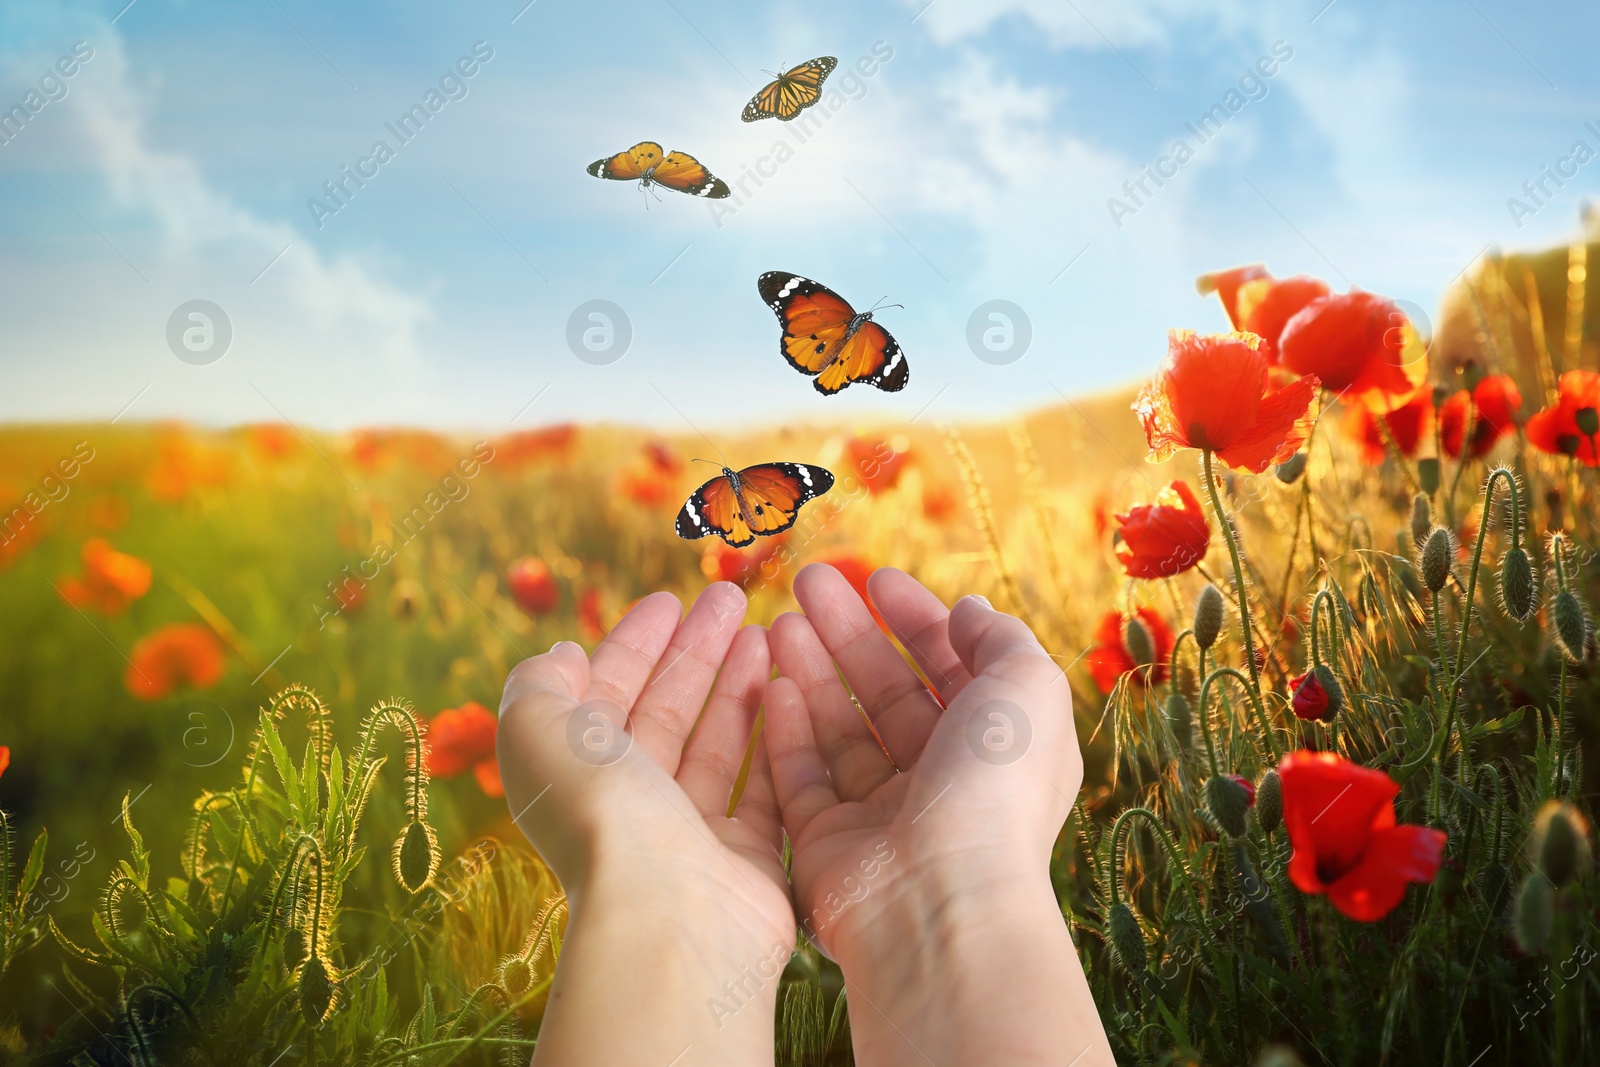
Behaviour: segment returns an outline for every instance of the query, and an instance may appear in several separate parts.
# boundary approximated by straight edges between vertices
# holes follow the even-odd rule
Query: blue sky
[[[1532,215],[1514,220],[1506,202],[1583,139],[1600,150],[1600,73],[1591,56],[1600,21],[1595,5],[1484,0],[1187,3],[1173,0],[822,0],[802,5],[673,0],[317,4],[308,0],[21,2],[0,6],[0,109],[53,95],[0,149],[0,369],[0,420],[183,418],[216,424],[280,419],[329,428],[378,423],[495,430],[569,419],[730,428],[777,420],[992,416],[1132,381],[1158,365],[1168,327],[1223,328],[1221,309],[1193,292],[1196,273],[1251,260],[1387,293],[1431,311],[1444,287],[1487,245],[1527,249],[1572,238],[1580,201],[1600,187],[1600,161],[1590,163]],[[905,306],[878,313],[911,360],[910,386],[892,397],[860,386],[823,399],[778,356],[776,323],[756,295],[755,277],[773,268],[815,276],[863,308],[882,297]],[[717,205],[668,192],[648,204],[631,185],[588,177],[585,165],[646,138],[689,152],[750,194]],[[840,57],[838,105],[806,140],[778,122],[741,124],[738,111],[771,69],[822,54]],[[223,308],[234,336],[221,360],[196,366],[174,357],[166,335],[175,308],[199,298]],[[621,360],[594,366],[568,350],[568,318],[591,299],[622,307],[633,337]],[[1002,366],[976,358],[966,336],[975,308],[1005,299],[1027,314],[1033,339],[1021,358]],[[307,202],[383,139],[395,154],[321,226]],[[403,145],[386,129],[476,47],[493,56],[452,81],[422,132]],[[1186,127],[1241,87],[1226,125],[1203,145]],[[1171,177],[1132,200],[1122,188],[1164,157]],[[40,88],[81,40],[93,57]],[[878,49],[873,75],[844,84],[845,71]],[[1180,166],[1169,159],[1180,138],[1194,153]]]

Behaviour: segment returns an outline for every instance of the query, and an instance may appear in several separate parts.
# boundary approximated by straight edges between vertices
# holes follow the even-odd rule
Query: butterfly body
[[[882,326],[873,321],[872,311],[858,312],[835,292],[820,283],[788,272],[772,271],[759,276],[757,289],[765,303],[773,310],[783,329],[779,349],[792,367],[815,378],[814,388],[828,396],[855,382],[860,380],[888,392],[900,391],[908,383],[909,369],[898,343]]]
[[[691,540],[716,534],[732,547],[747,547],[758,536],[770,536],[792,528],[804,503],[827,492],[835,484],[832,473],[818,466],[792,463],[768,463],[737,470],[723,466],[721,475],[705,483],[690,496],[676,518],[676,531],[680,537]]]
[[[803,110],[813,105],[820,99],[822,82],[837,67],[837,58],[829,56],[814,59],[781,73],[750,100],[741,114],[742,121],[751,122],[774,117],[784,121],[791,121]]]
[[[642,190],[657,185],[694,196],[718,199],[731,196],[731,189],[692,156],[678,151],[664,152],[659,143],[642,142],[625,151],[596,161],[586,169],[592,176],[613,180],[637,180]]]

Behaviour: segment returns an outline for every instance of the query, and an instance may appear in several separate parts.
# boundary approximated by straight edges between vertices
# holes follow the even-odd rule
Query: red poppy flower
[[[543,428],[508,435],[493,441],[496,468],[511,468],[549,458],[565,461],[578,437],[578,426],[571,424],[559,424]]]
[[[659,472],[629,469],[618,473],[617,488],[620,494],[648,509],[680,504],[676,486]]]
[[[209,688],[221,680],[226,668],[225,652],[218,638],[210,628],[201,624],[188,623],[168,625],[140,639],[133,647],[124,677],[125,686],[134,697],[144,700],[162,699],[184,686],[198,689]]]
[[[1326,893],[1333,906],[1352,920],[1367,922],[1379,921],[1403,900],[1407,882],[1430,883],[1442,860],[1446,833],[1417,825],[1396,825],[1393,801],[1400,787],[1383,772],[1362,767],[1334,754],[1301,750],[1288,755],[1277,765],[1282,787],[1284,823],[1294,849],[1288,869],[1292,882],[1308,895]]]
[[[489,797],[503,796],[495,753],[497,717],[481,704],[469,701],[459,708],[442,710],[428,725],[425,736],[427,744],[427,767],[430,774],[441,779],[451,777],[471,769],[481,788]]]
[[[361,612],[367,601],[366,583],[353,576],[333,584],[333,596],[339,605],[340,613],[353,615]]]
[[[1234,774],[1224,774],[1223,777],[1232,780],[1243,791],[1246,797],[1246,809],[1253,807],[1256,801],[1256,789],[1253,783],[1242,776]]]
[[[1522,397],[1513,379],[1504,374],[1486,376],[1470,391],[1458,391],[1447,400],[1439,411],[1441,447],[1452,458],[1462,457],[1464,446],[1470,458],[1482,458],[1502,438],[1515,432],[1516,424],[1515,417],[1522,404]],[[1467,441],[1467,424],[1471,421],[1471,437]]]
[[[560,599],[560,592],[555,577],[546,564],[537,557],[527,556],[514,561],[508,569],[508,579],[513,599],[528,614],[536,616],[547,614],[555,609]]]
[[[1315,672],[1309,672],[1290,680],[1289,687],[1292,691],[1291,708],[1295,716],[1302,721],[1324,721],[1332,701],[1332,697]]]
[[[60,590],[64,598],[77,607],[94,609],[109,615],[121,614],[134,601],[145,595],[150,590],[152,574],[150,565],[137,557],[117,551],[104,539],[96,538],[86,542],[82,548],[83,574],[81,578],[66,578],[61,582]]]
[[[275,460],[283,458],[291,452],[297,443],[290,428],[282,424],[266,423],[253,425],[247,428],[250,442],[255,449],[263,458]]]
[[[742,549],[731,547],[719,539],[713,539],[700,560],[702,574],[710,581],[724,581],[742,585],[754,581],[770,581],[778,577],[784,563],[791,558],[784,546],[787,534],[779,534],[774,536],[760,539],[756,544]],[[781,553],[784,558],[774,565],[771,561]]]
[[[909,451],[896,451],[889,442],[880,439],[857,435],[846,442],[845,450],[849,468],[856,473],[871,495],[877,495],[893,488],[898,483],[909,456]]]
[[[925,484],[922,494],[922,510],[925,518],[934,523],[943,523],[949,521],[955,514],[960,503],[955,492],[947,483]]]
[[[1600,407],[1600,372],[1589,370],[1574,370],[1562,374],[1558,384],[1558,397],[1554,403],[1532,416],[1526,428],[1529,444],[1549,454],[1575,457],[1584,464],[1592,467],[1600,464],[1600,455],[1597,451],[1597,435],[1593,429]]]
[[[1103,616],[1095,631],[1095,643],[1085,657],[1090,673],[1102,693],[1110,693],[1120,678],[1129,672],[1134,672],[1131,677],[1136,684],[1146,684],[1146,671],[1135,669],[1145,666],[1136,662],[1127,645],[1125,635],[1128,622],[1121,612],[1111,611]],[[1173,643],[1173,635],[1165,620],[1149,607],[1139,607],[1135,614],[1151,637],[1153,661],[1147,674],[1150,684],[1158,684],[1166,679],[1168,662]]]
[[[1235,331],[1254,333],[1261,339],[1261,350],[1271,362],[1276,359],[1278,340],[1287,322],[1310,301],[1330,294],[1330,287],[1319,279],[1303,275],[1281,280],[1274,279],[1260,264],[1202,275],[1197,281],[1197,288],[1203,295],[1215,291],[1221,300]]]
[[[1371,465],[1381,464],[1387,455],[1387,449],[1379,419],[1383,421],[1401,454],[1409,458],[1415,456],[1420,444],[1430,435],[1434,413],[1431,387],[1423,384],[1403,404],[1386,414],[1381,414],[1364,405],[1356,404],[1347,407],[1343,423],[1345,434],[1359,446],[1362,461]]]
[[[1160,492],[1153,504],[1135,506],[1116,516],[1119,535],[1114,551],[1129,577],[1148,579],[1170,577],[1192,568],[1204,558],[1209,544],[1210,530],[1200,503],[1186,482],[1179,480]]]
[[[1389,411],[1409,398],[1428,375],[1426,353],[1415,340],[1415,330],[1394,302],[1376,294],[1356,290],[1320,297],[1303,306],[1286,324],[1278,341],[1279,363],[1293,373],[1317,376],[1323,387],[1350,401],[1361,402],[1380,411]]]
[[[643,448],[651,469],[659,475],[668,476],[675,476],[683,470],[685,465],[682,459],[667,443],[659,441],[646,442]]]
[[[8,746],[0,746],[0,776],[3,776],[4,772],[9,766],[11,758],[10,750]]]
[[[874,605],[867,591],[867,580],[876,569],[858,554],[846,549],[842,549],[821,554],[810,561],[827,564],[837,570],[849,583],[867,607],[873,618],[885,633],[890,632],[887,624]]]
[[[597,641],[604,636],[606,629],[602,615],[602,595],[597,587],[589,587],[580,596],[577,609],[577,615],[581,635],[588,641]]]
[[[1313,374],[1272,392],[1268,386],[1268,363],[1254,336],[1241,334],[1198,335],[1190,331],[1174,330],[1169,333],[1169,358],[1163,370],[1142,389],[1133,407],[1143,424],[1153,460],[1166,460],[1179,448],[1190,447],[1212,451],[1227,465],[1260,473],[1273,463],[1288,459],[1305,440],[1310,426],[1310,409],[1320,382]]]

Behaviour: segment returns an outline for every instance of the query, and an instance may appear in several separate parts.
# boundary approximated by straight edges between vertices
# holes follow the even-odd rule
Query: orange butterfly
[[[804,109],[813,105],[820,99],[822,82],[837,66],[837,58],[824,56],[809,61],[780,74],[752,98],[741,113],[741,120],[748,123],[773,116],[783,121],[791,121]]]
[[[594,162],[586,170],[595,177],[617,180],[638,180],[642,189],[657,185],[695,196],[720,199],[730,196],[731,190],[725,182],[715,177],[692,156],[676,151],[663,155],[662,146],[653,142],[642,142],[625,151]]]
[[[836,480],[831,472],[819,466],[783,462],[751,466],[737,472],[728,467],[691,494],[676,518],[676,532],[682,539],[693,540],[712,534],[720,535],[728,545],[741,548],[754,542],[756,536],[774,535],[793,527],[802,504],[829,491]]]
[[[896,340],[872,320],[872,311],[857,313],[845,300],[822,284],[787,272],[766,272],[758,280],[758,290],[763,300],[773,309],[784,329],[779,348],[790,364],[803,373],[817,377],[813,385],[821,393],[832,394],[859,380],[888,392],[899,391],[907,385],[909,369]]]

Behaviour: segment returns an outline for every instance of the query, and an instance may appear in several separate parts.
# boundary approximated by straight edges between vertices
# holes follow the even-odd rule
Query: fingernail
[[[575,643],[569,640],[559,640],[550,647],[549,653],[553,653],[558,649],[564,645],[574,645]]]
[[[992,611],[993,607],[989,600],[981,594],[972,594],[971,599],[978,601],[986,608]]]

